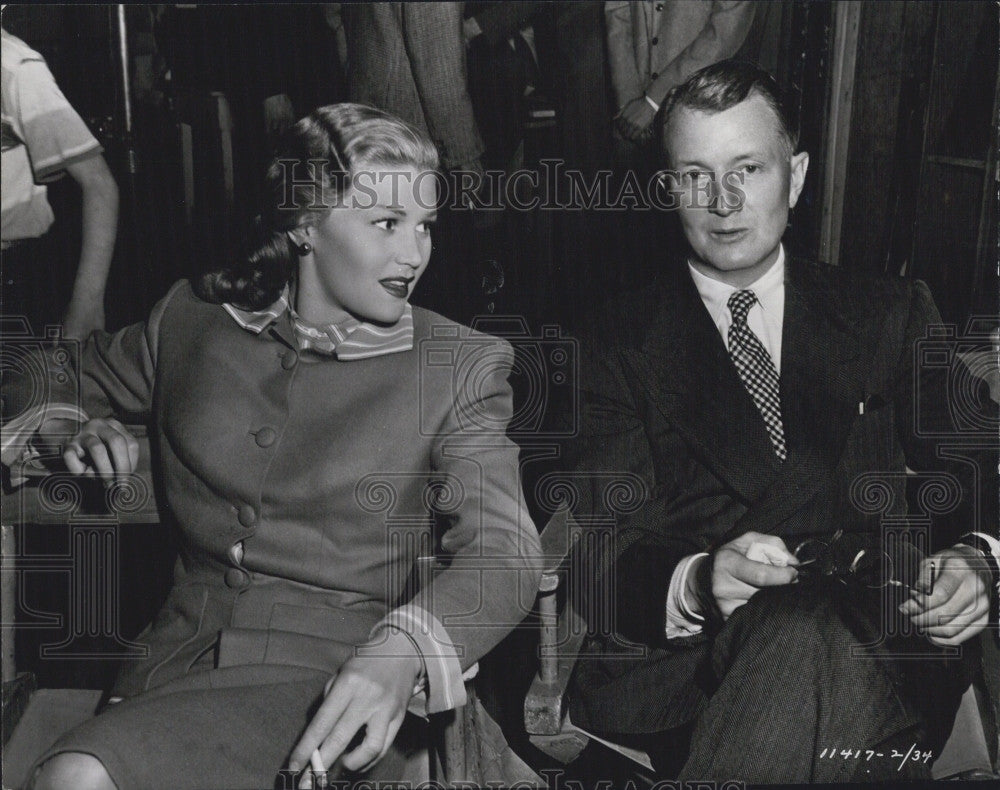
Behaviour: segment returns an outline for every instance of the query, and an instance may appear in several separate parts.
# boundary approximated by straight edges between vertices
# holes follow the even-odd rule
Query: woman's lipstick
[[[406,278],[400,277],[398,278],[386,278],[379,281],[380,285],[391,295],[397,298],[403,299],[407,298],[409,291],[409,285],[413,282],[414,278]]]

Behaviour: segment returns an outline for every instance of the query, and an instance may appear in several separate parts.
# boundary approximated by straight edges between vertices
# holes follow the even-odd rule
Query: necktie
[[[781,417],[778,373],[770,356],[758,338],[748,327],[747,318],[749,310],[758,301],[756,296],[751,290],[740,290],[729,296],[728,305],[734,319],[728,331],[729,352],[743,383],[763,418],[776,455],[784,462],[787,454]]]

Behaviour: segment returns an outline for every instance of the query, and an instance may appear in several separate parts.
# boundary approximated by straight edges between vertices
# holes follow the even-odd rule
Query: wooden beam
[[[835,265],[839,263],[840,242],[854,90],[858,35],[862,6],[861,0],[839,0],[835,6],[832,80],[827,132],[827,149],[820,234],[820,259]]]

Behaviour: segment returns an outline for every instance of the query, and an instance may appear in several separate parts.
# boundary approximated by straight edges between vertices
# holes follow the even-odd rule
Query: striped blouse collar
[[[385,327],[362,321],[352,316],[338,323],[319,326],[308,324],[289,305],[289,291],[287,285],[278,300],[266,308],[258,311],[245,311],[228,302],[222,305],[240,327],[255,334],[259,334],[278,320],[287,312],[300,350],[310,350],[333,356],[342,361],[359,360],[411,350],[413,346],[413,328],[412,307],[407,302],[402,317],[395,324]]]

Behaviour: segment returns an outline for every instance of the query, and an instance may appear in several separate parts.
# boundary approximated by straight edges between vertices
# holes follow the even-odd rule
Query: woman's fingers
[[[343,766],[349,770],[357,772],[363,771],[382,757],[392,740],[387,739],[389,721],[386,717],[378,715],[366,722],[365,736],[361,743],[351,751],[343,754],[342,761]]]
[[[105,433],[105,444],[110,451],[114,474],[120,475],[129,474],[133,472],[137,466],[138,458],[138,442],[125,428],[121,423],[113,419],[108,421],[108,429]]]
[[[86,454],[81,445],[75,439],[65,444],[62,455],[63,460],[70,472],[79,475],[85,475],[89,467],[85,462]]]
[[[366,725],[370,712],[366,710],[361,710],[359,704],[350,705],[333,727],[329,734],[320,747],[320,752],[325,766],[330,766],[342,756],[350,743],[361,728]]]
[[[95,419],[84,423],[75,437],[64,446],[63,458],[68,470],[76,474],[107,478],[109,485],[112,479],[134,472],[138,465],[139,453],[138,442],[121,423],[113,419]]]
[[[290,756],[288,765],[291,770],[297,771],[309,765],[310,758],[314,749],[319,748],[333,728],[337,725],[351,701],[349,696],[337,693],[337,684],[334,683],[317,712],[313,717]],[[325,752],[321,752],[325,765],[329,765],[328,757]]]
[[[86,474],[96,474],[102,477],[111,477],[115,472],[112,460],[104,441],[97,434],[87,434],[79,438],[79,443],[90,460],[89,469]]]

